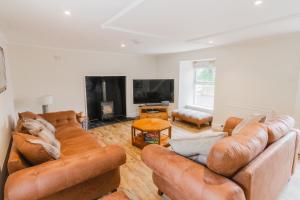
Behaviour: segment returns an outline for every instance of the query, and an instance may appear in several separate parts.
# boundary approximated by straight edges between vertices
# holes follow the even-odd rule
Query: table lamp
[[[53,96],[51,95],[44,95],[46,96],[42,96],[40,99],[40,101],[42,105],[42,109],[44,114],[48,112],[49,110],[49,105],[53,104]]]

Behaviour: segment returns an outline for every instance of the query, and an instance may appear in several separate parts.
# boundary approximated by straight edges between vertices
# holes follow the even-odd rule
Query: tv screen
[[[133,80],[133,86],[134,104],[153,103],[160,103],[163,101],[168,101],[172,103],[174,102],[174,80],[172,79],[152,79],[148,80]]]

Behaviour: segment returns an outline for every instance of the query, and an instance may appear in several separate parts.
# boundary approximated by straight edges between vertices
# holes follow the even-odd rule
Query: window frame
[[[213,105],[212,107],[208,107],[204,105],[199,105],[195,103],[196,101],[196,86],[198,85],[210,83],[213,84],[214,87],[214,92],[215,90],[216,80],[216,72],[215,59],[211,60],[203,60],[195,61],[201,63],[201,62],[206,63],[204,62],[213,63],[206,66],[196,66],[194,65],[193,82],[193,105],[191,106],[195,107],[202,108],[210,110],[214,110],[214,106],[215,92],[214,93],[213,96]],[[214,70],[214,80],[213,82],[209,82],[197,81],[196,75],[197,73],[197,69],[201,69],[199,68],[213,68]]]

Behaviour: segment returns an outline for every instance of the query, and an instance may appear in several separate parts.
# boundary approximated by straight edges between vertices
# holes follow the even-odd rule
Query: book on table
[[[157,134],[155,133],[146,133],[144,137],[144,141],[147,143],[152,144],[158,144],[159,142],[159,138]]]

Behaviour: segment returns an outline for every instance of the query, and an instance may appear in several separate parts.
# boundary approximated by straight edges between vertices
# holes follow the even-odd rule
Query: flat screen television
[[[163,101],[168,101],[172,103],[174,102],[174,79],[146,79],[148,80],[142,79],[144,80],[133,80],[133,88],[134,104],[155,103],[160,103]]]

